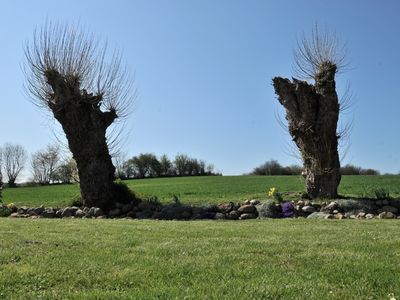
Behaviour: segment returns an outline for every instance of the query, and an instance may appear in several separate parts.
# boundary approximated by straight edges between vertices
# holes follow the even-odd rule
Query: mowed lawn
[[[277,187],[280,191],[288,193],[285,198],[297,198],[304,189],[304,182],[301,176],[219,176],[215,177],[192,177],[131,180],[124,181],[140,197],[148,197],[155,196],[163,202],[170,202],[175,194],[184,203],[200,204],[205,203],[236,202],[254,198],[264,199],[267,195],[266,191],[271,187]],[[7,203],[13,202],[18,205],[38,206],[42,204],[46,206],[63,206],[71,204],[71,199],[79,195],[79,185],[73,185],[61,185],[37,187],[24,187],[13,189],[5,189],[3,200]],[[339,193],[346,196],[361,197],[374,197],[374,189],[382,188],[389,192],[392,197],[400,197],[400,176],[344,176],[339,187]]]
[[[390,295],[400,298],[400,233],[398,221],[393,220],[324,220],[320,221],[295,219],[289,220],[209,221],[157,221],[145,220],[20,219],[0,218],[0,299],[390,299]]]

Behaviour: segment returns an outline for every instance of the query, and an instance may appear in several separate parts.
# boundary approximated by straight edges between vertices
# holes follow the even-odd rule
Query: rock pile
[[[61,208],[47,207],[18,207],[14,205],[0,205],[0,216],[7,216],[15,218],[120,218],[143,219],[176,220],[199,220],[203,219],[236,220],[295,217],[299,218],[318,219],[391,219],[400,218],[400,200],[385,200],[381,201],[340,199],[328,202],[314,202],[301,200],[290,202],[277,203],[271,200],[263,201],[252,199],[240,204],[236,204],[232,202],[216,205],[194,206],[177,203],[163,205],[155,201],[143,201],[138,204],[132,203],[123,204],[118,202],[114,208],[106,212],[96,207],[80,207],[74,206]]]

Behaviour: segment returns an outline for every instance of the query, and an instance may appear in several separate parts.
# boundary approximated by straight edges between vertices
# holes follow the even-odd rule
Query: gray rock
[[[35,209],[30,209],[32,210],[28,210],[27,214],[30,216],[37,216],[37,213],[33,210]]]
[[[56,216],[57,218],[61,218],[61,216],[63,211],[62,207],[60,210],[59,208],[56,212]]]
[[[36,214],[37,215],[41,215],[45,210],[44,206],[42,204],[42,206],[34,208],[33,210]]]
[[[331,202],[322,209],[324,211],[332,211],[337,210],[338,206],[337,202],[333,201]]]
[[[345,216],[343,214],[339,213],[338,213],[334,215],[334,218],[337,219],[342,220],[340,219],[345,219]]]
[[[304,206],[302,209],[303,212],[308,213],[312,213],[316,212],[316,208],[312,206]]]
[[[350,218],[351,214],[352,215],[354,214],[351,212],[346,212],[344,215],[345,218]]]
[[[162,211],[157,212],[154,214],[154,218],[168,220],[174,220],[172,219],[180,220],[189,219],[192,215],[192,207],[187,205],[180,205],[173,204],[165,206],[160,210]]]
[[[257,218],[257,215],[253,213],[245,213],[241,214],[239,218],[240,220],[253,219]]]
[[[227,218],[226,217],[224,213],[216,213],[215,215],[215,219],[219,220],[223,220]]]
[[[250,200],[245,200],[244,203],[244,205],[249,205],[250,204]]]
[[[70,217],[74,216],[76,212],[78,209],[79,208],[74,206],[72,207],[66,207],[62,210],[61,215],[62,218],[69,217]]]
[[[332,214],[328,214],[323,218],[326,219],[335,219],[335,216]]]
[[[239,219],[240,215],[240,213],[236,210],[231,211],[228,215],[228,218],[232,220],[236,220]]]
[[[77,218],[81,218],[85,216],[86,215],[83,210],[79,209],[75,212],[75,217]]]
[[[387,206],[383,206],[380,211],[383,212],[390,212],[394,214],[397,214],[398,213],[398,209],[397,208],[392,206],[386,205]]]
[[[128,217],[134,219],[132,218],[136,218],[136,212],[132,211],[130,211],[125,215]]]
[[[377,208],[376,201],[366,200],[361,200],[343,199],[339,199],[335,201],[338,203],[338,209],[344,212],[351,212],[356,215],[360,212],[371,213],[377,212]]]
[[[323,212],[314,212],[307,216],[307,219],[325,219],[329,217],[327,216],[331,216],[331,214]]]
[[[145,219],[152,218],[154,214],[155,214],[153,210],[147,209],[146,210],[140,211],[136,213],[136,218],[139,219]]]
[[[50,207],[51,208],[47,208],[43,211],[42,216],[45,218],[52,218],[56,217],[56,211],[55,209]]]
[[[113,217],[111,218],[118,217],[120,214],[121,216],[121,210],[120,208],[116,208],[114,209],[113,209],[108,212],[108,216]]]
[[[205,212],[220,212],[220,210],[218,206],[216,205],[207,205],[203,206],[204,213]]]
[[[376,216],[374,214],[368,213],[370,214],[366,214],[365,217],[367,219],[372,219]]]
[[[395,214],[394,214],[391,212],[381,212],[378,216],[378,218],[383,219],[391,219],[396,218]]]
[[[24,206],[23,206],[19,208],[18,208],[17,212],[20,214],[26,214],[28,210],[28,207]]]
[[[95,207],[91,207],[86,215],[89,217],[93,217],[97,218],[97,217],[105,215],[104,214],[104,213],[101,208]]]
[[[252,205],[256,205],[260,203],[260,200],[256,199],[252,199],[251,201],[250,199],[250,204]]]
[[[133,203],[130,203],[123,205],[121,209],[121,213],[123,214],[127,214],[128,212],[132,211],[134,207]]]
[[[399,209],[400,211],[400,201],[395,199],[391,199],[390,202],[390,204],[388,205],[393,206]]]
[[[275,205],[274,201],[270,200],[263,202],[255,206],[256,209],[258,214],[258,217],[262,219],[265,218],[277,218],[281,217],[281,207],[280,205],[278,206]]]
[[[366,214],[367,213],[361,212],[357,214],[357,219],[361,219],[365,218]]]
[[[250,204],[246,204],[248,205],[243,205],[240,207],[239,207],[238,211],[241,213],[254,213],[256,211],[256,207]]]
[[[311,202],[311,206],[313,206],[318,211],[321,209],[322,205],[318,203],[314,202]]]
[[[232,202],[228,202],[230,203],[223,203],[218,205],[219,211],[223,213],[228,213],[232,211],[235,207],[235,204]]]

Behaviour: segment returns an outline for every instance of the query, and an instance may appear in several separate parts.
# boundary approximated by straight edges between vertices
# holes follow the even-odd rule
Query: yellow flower
[[[269,197],[273,197],[274,196],[276,192],[276,189],[277,188],[273,187],[269,189],[268,194]]]

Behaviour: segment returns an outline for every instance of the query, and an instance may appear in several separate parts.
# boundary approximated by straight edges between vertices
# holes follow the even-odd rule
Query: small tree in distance
[[[58,145],[48,145],[45,150],[40,150],[36,152],[32,155],[31,164],[33,172],[33,178],[35,182],[45,185],[55,181],[56,177],[56,172],[60,158],[60,151]]]
[[[129,79],[122,64],[120,56],[116,55],[109,56],[106,51],[106,45],[102,46],[90,35],[71,26],[46,23],[39,31],[35,31],[33,43],[27,45],[25,52],[26,59],[27,89],[33,99],[35,104],[42,108],[49,110],[54,117],[61,125],[66,136],[69,147],[77,164],[80,181],[80,189],[84,205],[100,207],[104,209],[109,209],[115,205],[118,186],[114,184],[115,174],[115,168],[112,162],[106,137],[107,129],[117,120],[126,117],[132,99]]]
[[[329,32],[320,32],[317,26],[312,31],[310,38],[304,37],[298,44],[295,54],[296,73],[305,79],[312,79],[314,84],[296,79],[291,80],[280,77],[273,78],[273,85],[279,101],[284,106],[290,134],[301,153],[304,166],[303,174],[305,178],[307,192],[311,198],[324,197],[332,198],[337,196],[337,188],[341,179],[338,149],[338,139],[337,126],[340,109],[340,105],[336,91],[335,74],[344,67],[344,48],[340,46],[335,35]]]
[[[27,159],[26,151],[21,145],[6,143],[3,148],[3,165],[4,171],[7,176],[8,182],[8,187],[16,187],[16,182],[17,178],[24,167]]]

